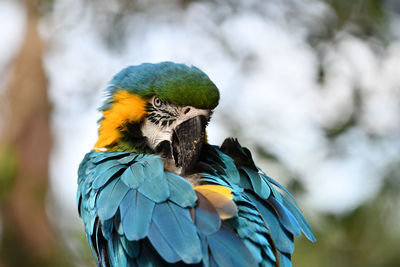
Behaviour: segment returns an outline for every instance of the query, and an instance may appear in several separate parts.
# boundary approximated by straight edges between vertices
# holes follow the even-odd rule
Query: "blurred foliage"
[[[44,15],[52,12],[55,0],[37,0],[37,5],[36,3],[38,10],[38,14],[40,15]]]
[[[352,1],[340,0],[324,0],[329,6],[333,14],[326,16],[323,21],[323,24],[318,27],[308,35],[308,41],[315,50],[319,61],[317,81],[323,84],[325,80],[326,68],[324,61],[326,54],[326,45],[334,47],[341,38],[337,35],[344,32],[362,39],[371,44],[372,47],[381,46],[388,43],[391,37],[388,31],[389,16],[387,11],[395,4],[388,1],[376,0],[356,0]],[[337,127],[340,133],[349,127],[354,125],[355,121],[350,120]],[[333,130],[333,136],[337,136],[336,131],[333,129],[328,131],[327,135],[329,136]]]
[[[75,257],[80,260],[80,264],[81,264],[88,267],[95,267],[96,265],[95,261],[87,241],[86,236],[82,233],[81,229],[74,231],[73,234],[74,237],[77,242],[75,245],[76,252],[80,254]]]
[[[387,16],[385,12],[384,2],[381,0],[355,0],[351,1],[341,0],[325,0],[333,9],[337,16],[337,20],[333,24],[334,28],[342,29],[352,24],[356,26],[356,28],[352,30],[352,34],[360,36],[376,36],[382,38],[384,38],[387,33],[386,29],[387,23]]]
[[[363,100],[361,96],[360,91],[359,89],[355,89],[354,88],[352,97],[353,99],[353,109],[350,115],[348,118],[343,120],[339,123],[324,128],[325,135],[332,141],[333,140],[343,134],[348,130],[356,125],[359,121],[359,116],[362,111],[362,108]]]
[[[382,177],[383,184],[377,195],[354,210],[344,214],[338,215],[325,213],[319,214],[306,214],[317,238],[317,243],[311,243],[303,236],[297,239],[293,257],[294,267],[337,267],[357,266],[372,267],[395,267],[400,266],[400,256],[399,252],[400,244],[400,161],[388,170],[387,176]],[[321,85],[325,83],[325,77],[326,67],[324,61],[326,54],[326,47],[334,47],[339,40],[337,34],[345,32],[358,38],[362,39],[373,47],[377,45],[383,48],[391,37],[388,31],[389,8],[400,3],[394,1],[364,0],[349,1],[345,0],[324,0],[335,14],[324,17],[324,25],[309,33],[308,41],[315,51],[320,63],[316,79]],[[353,96],[353,110],[347,119],[323,129],[326,135],[331,142],[358,124],[364,100],[357,85],[354,85]],[[302,195],[307,193],[299,179],[292,178],[287,187],[300,200]],[[273,154],[263,149],[256,149],[257,155],[265,161],[279,161]]]
[[[399,266],[400,260],[399,248],[400,246],[400,228],[398,222],[399,218],[400,200],[399,194],[400,190],[400,168],[398,167],[392,169],[386,177],[384,185],[376,197],[348,214],[341,216],[337,216],[329,214],[320,214],[316,220],[313,220],[313,226],[317,239],[317,243],[312,244],[302,236],[296,243],[295,253],[293,257],[296,266],[307,266],[311,267],[326,266],[326,267],[335,266],[394,267]]]
[[[325,78],[329,62],[326,60],[327,54],[327,49],[333,49],[341,39],[341,34],[345,33],[364,40],[369,46],[373,48],[379,53],[389,41],[391,37],[388,30],[389,14],[388,10],[394,5],[388,1],[376,0],[357,0],[353,1],[339,0],[324,0],[329,6],[334,14],[333,16],[326,16],[324,20],[324,27],[311,32],[308,37],[308,41],[315,50],[318,61],[318,70],[316,79],[322,86],[325,82]],[[359,84],[354,84],[353,95],[353,110],[348,118],[324,128],[326,136],[332,141],[339,136],[359,123],[358,118],[361,114],[364,99],[360,92]]]
[[[338,31],[346,30],[351,34],[361,38],[376,37],[382,40],[387,40],[388,35],[387,26],[388,18],[384,1],[378,0],[356,0],[352,1],[340,0],[324,0],[331,8],[334,13],[333,17],[328,15],[325,19],[324,31],[318,31],[310,35],[309,40],[310,44],[314,46],[318,45],[321,41],[334,40],[335,36]]]
[[[73,266],[70,262],[66,261],[65,255],[58,253],[54,253],[51,257],[44,259],[33,255],[32,251],[25,248],[27,247],[21,244],[27,240],[22,240],[15,237],[19,236],[15,229],[6,227],[8,228],[3,229],[2,242],[7,245],[1,247],[0,260],[6,260],[1,264],[7,264],[4,266],[33,267],[52,267],[56,266],[63,267],[68,267]],[[68,254],[67,250],[64,250],[66,255]]]
[[[17,159],[15,151],[9,147],[0,150],[0,201],[2,200],[5,195],[9,192],[13,185],[15,174],[16,176],[17,168]]]

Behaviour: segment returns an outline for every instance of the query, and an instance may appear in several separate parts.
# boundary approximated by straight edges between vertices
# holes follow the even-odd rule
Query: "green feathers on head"
[[[193,66],[192,67],[182,64],[178,64],[171,62],[163,62],[156,64],[144,63],[140,65],[127,67],[114,76],[107,91],[111,96],[119,90],[124,90],[138,95],[145,99],[150,98],[156,94],[161,100],[170,102],[178,106],[191,106],[203,109],[213,109],[218,105],[219,99],[219,93],[218,89],[205,73]],[[110,102],[107,102],[100,110],[105,110]]]

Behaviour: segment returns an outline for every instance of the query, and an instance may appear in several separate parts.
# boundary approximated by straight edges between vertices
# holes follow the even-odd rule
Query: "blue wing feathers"
[[[87,178],[87,172],[89,172],[93,169],[94,165],[91,160],[91,157],[92,153],[87,153],[84,157],[82,161],[79,166],[78,171],[78,184],[81,185]],[[78,195],[79,197],[79,192],[80,188],[78,188]]]
[[[109,168],[100,170],[100,172],[96,167],[95,174],[95,179],[93,183],[92,184],[92,188],[94,189],[98,189],[103,186],[115,175],[126,168],[126,166],[122,165],[116,165]]]
[[[253,257],[251,253],[240,239],[231,231],[224,225],[219,231],[214,234],[207,237],[207,241],[212,255],[219,267],[220,266],[257,266],[257,263]]]
[[[143,267],[151,267],[168,266],[168,264],[164,261],[162,259],[159,255],[159,254],[150,243],[148,239],[144,239],[140,241],[140,247],[141,249],[139,254],[136,260],[138,266]]]
[[[139,242],[137,241],[130,241],[125,238],[125,236],[121,235],[119,236],[120,240],[120,241],[127,255],[132,259],[136,258],[138,256],[139,252]]]
[[[280,183],[266,175],[260,170],[260,175],[270,183],[274,184],[277,187],[283,191],[284,191],[293,202],[297,208],[297,209],[301,209],[300,208],[297,203],[295,199],[286,188],[281,185]]]
[[[194,211],[194,222],[199,231],[205,235],[209,235],[214,233],[218,231],[221,225],[221,221],[216,209],[207,198],[205,198],[202,194],[198,193],[198,200],[197,205]]]
[[[292,265],[291,260],[289,255],[282,253],[280,253],[279,256],[279,262],[280,266],[285,267],[291,267]]]
[[[284,206],[279,203],[276,199],[272,198],[271,198],[267,200],[269,201],[268,202],[278,216],[281,223],[286,229],[287,230],[296,236],[300,236],[301,232],[301,229],[299,224],[293,214]]]
[[[196,231],[196,229],[190,217],[189,211],[171,202],[164,202],[156,205],[152,220],[159,230],[161,234],[168,242],[174,250],[181,258],[186,263],[197,263],[201,261],[201,250],[200,241]]]
[[[271,234],[273,240],[278,250],[284,252],[289,253],[293,253],[294,249],[293,237],[286,231],[279,221],[277,216],[269,206],[269,205],[264,203],[257,197],[249,194],[249,196],[253,201],[260,212],[263,218],[266,222]]]
[[[113,234],[113,230],[114,226],[113,221],[113,217],[112,219],[106,220],[101,222],[101,229],[103,237],[107,240],[109,240],[110,239],[112,234]]]
[[[92,157],[91,163],[92,161],[94,164],[98,164],[104,161],[108,161],[122,158],[130,154],[131,153],[125,152],[110,152],[96,153],[92,151],[92,152],[87,153]]]
[[[170,193],[167,182],[166,181],[165,174],[162,170],[162,173],[161,173],[156,176],[146,176],[146,182],[141,185],[138,189],[138,191],[153,201],[157,203],[163,202],[164,201],[168,199],[170,195]]]
[[[144,182],[145,178],[144,169],[142,164],[138,163],[139,164],[133,164],[124,171],[121,176],[121,180],[128,186],[132,189],[136,189],[138,187]]]
[[[211,266],[211,262],[209,252],[208,244],[206,239],[206,235],[199,233],[200,240],[201,244],[202,254],[203,267],[209,267]]]
[[[110,238],[107,243],[108,243],[108,254],[110,261],[111,259],[112,266],[127,266],[128,258],[127,260],[127,255],[124,250],[119,238]]]
[[[239,185],[246,190],[242,193],[236,193],[245,199],[248,199],[256,208],[257,212],[261,214],[264,224],[270,232],[271,246],[265,247],[264,253],[267,254],[272,261],[275,261],[271,249],[277,248],[276,253],[292,253],[294,248],[293,235],[300,235],[300,230],[304,233],[308,239],[315,242],[315,238],[308,224],[298,209],[298,207],[293,197],[284,187],[274,180],[266,175],[260,170],[255,165],[248,150],[241,147],[237,141],[232,139],[227,139],[221,147],[222,151],[234,159],[235,164],[240,172]],[[252,235],[261,224],[257,222],[257,228],[255,225],[249,226],[242,222],[236,221],[235,230],[239,232],[242,238],[246,238],[254,241],[254,234]],[[239,212],[238,216],[250,222],[254,222],[258,221],[254,213],[250,212],[253,209],[239,204],[238,208]],[[294,204],[277,190],[274,186],[285,192]],[[265,266],[270,265],[271,261],[263,261]],[[229,179],[229,177],[224,177],[220,175],[220,179],[222,178]],[[215,154],[214,152],[208,155],[211,156]],[[242,211],[250,211],[246,214]]]
[[[248,177],[243,170],[239,170],[240,176],[240,183],[239,181],[240,186],[244,189],[251,189],[252,187],[252,186],[248,178]]]
[[[122,200],[125,196],[129,190],[129,187],[119,179],[115,179],[102,190],[99,195],[96,203],[98,214],[101,220],[105,220],[109,219],[114,216]]]
[[[124,235],[124,230],[122,224],[121,217],[117,218],[118,213],[117,213],[114,219],[115,219],[114,227],[118,234],[120,235]]]
[[[183,178],[175,174],[170,172],[166,172],[166,178],[170,192],[170,197],[169,199],[178,205],[182,207],[191,207],[195,206],[197,198],[196,194],[191,184],[188,182]]]
[[[250,152],[236,141],[227,141],[220,147],[205,145],[199,160],[199,170],[203,174],[199,184],[212,184],[225,186],[231,189],[238,212],[235,217],[222,221],[213,205],[203,196],[194,190],[191,184],[179,175],[165,171],[162,159],[154,155],[141,155],[124,152],[91,152],[86,155],[78,171],[78,190],[77,199],[80,214],[85,224],[85,230],[93,253],[99,266],[119,266],[184,266],[191,264],[207,267],[212,266],[276,266],[291,266],[290,254],[294,251],[293,237],[303,232],[308,239],[316,241],[311,229],[299,210],[294,198],[282,185],[266,175],[254,165]]]
[[[118,161],[120,164],[129,165],[135,161],[139,160],[139,155],[135,154],[129,154],[128,156],[124,156],[123,158],[118,159]]]
[[[257,263],[260,263],[262,260],[262,254],[261,247],[253,242],[247,239],[244,239],[244,243],[251,253],[254,259],[255,259]]]
[[[155,203],[146,197],[136,190],[131,189],[129,191],[121,202],[120,207],[120,211],[123,230],[128,240],[138,240],[143,238],[147,236],[150,224]]]
[[[263,198],[266,199],[268,198],[271,192],[271,190],[267,183],[262,179],[260,179],[260,177],[258,173],[251,169],[246,167],[242,167],[241,169],[247,174],[252,186],[252,188],[257,194],[258,195]]]
[[[169,263],[173,263],[178,262],[181,258],[181,257],[177,255],[175,251],[161,233],[157,226],[152,222],[150,226],[150,230],[149,233],[148,238],[150,242],[155,249],[160,255],[163,259]]]
[[[289,209],[295,217],[300,225],[302,231],[305,235],[310,241],[314,242],[317,240],[316,239],[311,229],[311,228],[305,219],[300,212],[288,199],[284,198],[283,201],[285,205],[285,207]]]
[[[238,208],[239,212],[242,212],[242,214],[249,214],[246,216],[256,215],[254,216],[255,218],[259,217],[259,213],[255,208],[254,206],[249,207],[244,205],[239,205]]]

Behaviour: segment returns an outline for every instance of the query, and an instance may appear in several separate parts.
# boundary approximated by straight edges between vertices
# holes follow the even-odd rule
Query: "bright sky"
[[[248,7],[253,1],[245,1],[237,13],[229,14],[230,10],[226,8],[215,9],[211,4],[201,3],[191,4],[185,13],[169,12],[158,13],[152,9],[146,16],[142,14],[125,20],[127,36],[116,49],[111,51],[103,42],[94,26],[96,20],[102,28],[107,22],[96,18],[91,8],[83,10],[80,1],[58,0],[52,15],[42,19],[41,32],[50,45],[45,57],[45,66],[50,82],[50,97],[55,107],[52,120],[55,139],[51,165],[51,177],[53,193],[69,215],[77,217],[75,206],[77,170],[80,161],[96,142],[96,120],[101,116],[96,110],[101,102],[102,91],[114,74],[127,65],[170,60],[195,65],[207,73],[221,90],[221,100],[208,130],[210,143],[221,144],[224,138],[231,135],[230,122],[237,124],[243,143],[251,148],[260,145],[275,154],[289,170],[305,182],[307,194],[301,203],[311,209],[341,213],[356,207],[376,192],[387,166],[400,156],[400,106],[399,102],[400,70],[397,65],[400,60],[400,41],[392,42],[379,58],[368,43],[344,33],[338,36],[336,47],[325,47],[329,66],[323,88],[315,82],[317,62],[315,51],[306,43],[307,25],[304,21],[289,22],[285,14],[287,8],[278,0],[269,2],[256,10]],[[24,14],[14,1],[2,1],[0,5],[0,70],[4,69],[14,52],[7,48],[18,47],[23,27]],[[352,96],[355,86],[361,87],[361,93],[367,100],[363,106],[360,126],[354,127],[332,143],[325,137],[322,127],[345,120],[353,109]],[[307,1],[307,5],[299,10],[317,26],[322,17],[332,14],[328,8],[317,1]],[[279,181],[288,181],[291,177],[284,173],[263,168]],[[228,14],[227,18],[220,24],[215,24],[216,18]],[[261,167],[268,166],[259,161]]]

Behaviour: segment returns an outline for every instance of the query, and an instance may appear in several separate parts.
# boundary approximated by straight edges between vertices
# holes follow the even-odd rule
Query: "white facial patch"
[[[160,124],[156,124],[153,122],[149,120],[151,119],[146,118],[143,124],[141,129],[143,136],[147,137],[148,143],[150,147],[150,148],[155,149],[159,143],[160,143],[165,140],[166,140],[170,141],[172,137],[174,127],[176,126],[175,123],[174,123],[170,125],[162,126],[160,122]]]
[[[173,132],[177,125],[178,125],[185,121],[194,117],[202,115],[209,119],[210,114],[211,114],[210,110],[202,109],[198,109],[191,106],[178,107],[169,103],[166,103],[159,107],[152,107],[152,111],[145,119],[142,125],[141,129],[143,136],[147,137],[149,147],[154,149],[163,141],[172,141]]]

